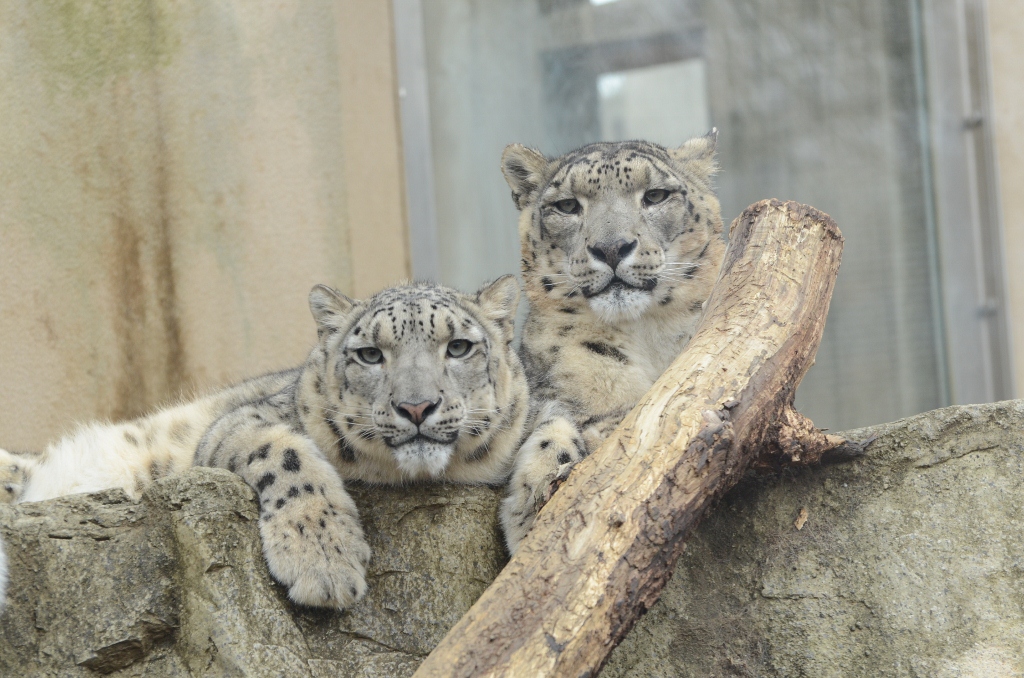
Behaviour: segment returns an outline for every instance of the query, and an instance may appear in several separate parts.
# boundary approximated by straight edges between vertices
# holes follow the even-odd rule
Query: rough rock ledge
[[[1024,400],[989,405],[947,408],[893,423],[841,434],[856,441],[878,436],[860,461],[769,476],[750,476],[734,489],[695,532],[660,600],[613,653],[603,677],[694,676],[1024,676]],[[0,676],[83,676],[103,673],[115,676],[408,676],[497,574],[505,558],[495,521],[501,490],[458,486],[413,486],[402,489],[352,487],[373,550],[368,597],[343,615],[295,607],[268,575],[260,552],[254,495],[242,481],[224,470],[197,469],[156,483],[137,504],[116,491],[0,508],[0,525],[12,564],[9,606],[0,621]]]

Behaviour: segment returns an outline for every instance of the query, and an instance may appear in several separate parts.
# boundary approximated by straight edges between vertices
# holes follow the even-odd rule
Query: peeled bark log
[[[420,667],[415,676],[594,676],[612,650],[660,595],[689,534],[704,512],[755,463],[814,463],[846,441],[824,434],[791,408],[796,389],[813,360],[820,340],[840,260],[843,238],[830,216],[800,204],[772,200],[754,204],[732,223],[730,249],[698,330],[688,346],[604,444],[578,466],[544,509],[513,560]]]

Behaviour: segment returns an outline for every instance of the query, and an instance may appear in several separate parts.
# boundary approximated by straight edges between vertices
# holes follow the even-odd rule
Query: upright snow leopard
[[[726,247],[719,203],[711,186],[717,131],[670,149],[642,141],[592,144],[553,159],[518,144],[506,147],[501,166],[520,214],[521,263],[530,307],[522,338],[521,356],[531,388],[532,431],[521,449],[502,509],[502,522],[510,551],[515,551],[549,494],[553,481],[566,476],[573,465],[599,444],[643,396],[691,338],[721,266]]]
[[[205,397],[124,424],[89,424],[34,457],[0,451],[1,482],[9,501],[32,501],[119,486],[136,498],[151,481],[194,465],[225,467],[241,476],[258,493],[263,550],[273,577],[288,587],[291,600],[305,605],[344,608],[360,598],[366,590],[365,571],[370,555],[353,502],[344,489],[343,478],[393,485],[425,478],[468,483],[501,483],[507,477],[528,414],[528,393],[524,371],[510,345],[519,290],[515,277],[505,276],[471,296],[426,283],[390,288],[361,303],[324,286],[314,287],[309,299],[320,337],[303,367],[262,376]]]

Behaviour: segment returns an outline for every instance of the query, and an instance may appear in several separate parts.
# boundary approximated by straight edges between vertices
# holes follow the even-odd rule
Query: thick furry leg
[[[260,504],[260,527],[264,554],[272,576],[287,587],[292,601],[304,605],[345,609],[363,597],[367,588],[365,574],[371,552],[364,538],[355,505],[343,487],[342,479],[309,438],[280,423],[272,423],[263,419],[257,406],[250,406],[227,415],[212,427],[198,450],[196,463],[226,468],[239,475],[256,490]]]
[[[532,526],[538,512],[550,498],[558,483],[566,478],[574,465],[587,455],[587,449],[577,426],[558,403],[552,402],[545,405],[538,418],[539,422],[520,449],[509,485],[509,494],[501,504],[501,521],[509,553],[514,554],[520,542]]]
[[[0,449],[0,503],[13,503],[19,500],[33,472],[39,464],[37,455],[17,454]]]

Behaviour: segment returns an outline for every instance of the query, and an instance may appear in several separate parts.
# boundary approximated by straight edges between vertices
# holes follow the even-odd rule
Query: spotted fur
[[[506,147],[501,166],[520,214],[521,264],[530,308],[523,333],[521,355],[531,388],[533,428],[519,455],[502,511],[502,521],[510,550],[514,551],[557,481],[612,431],[690,340],[724,258],[725,244],[719,203],[711,186],[717,131],[670,149],[642,141],[592,144],[553,159],[517,144]]]
[[[92,423],[34,456],[0,451],[0,478],[8,501],[36,501],[66,494],[120,487],[135,499],[155,479],[198,465],[224,467],[242,477],[258,494],[263,549],[272,576],[287,586],[295,603],[344,609],[360,598],[366,590],[365,571],[370,556],[354,503],[344,489],[343,478],[391,484],[427,479],[472,483],[500,483],[507,477],[529,411],[525,374],[511,346],[519,288],[514,276],[506,276],[471,296],[432,284],[417,284],[390,288],[361,303],[321,285],[311,290],[310,303],[320,338],[303,367],[259,377],[214,394],[122,425]]]

